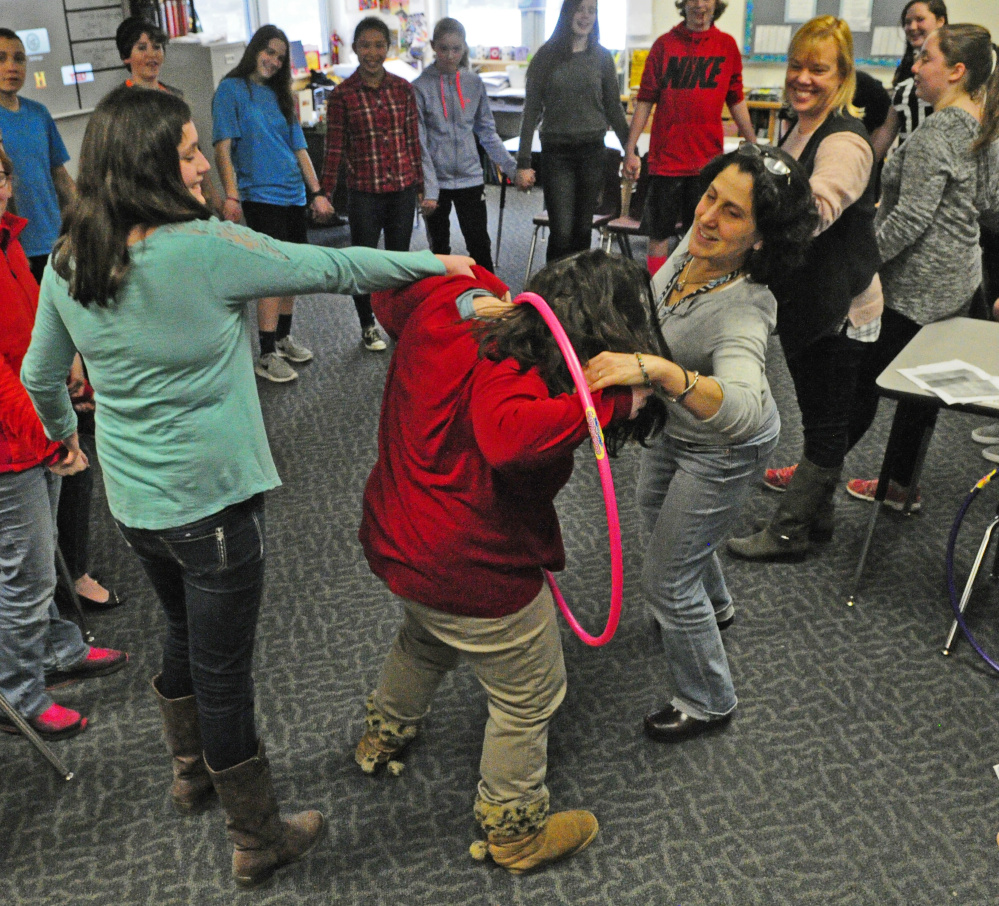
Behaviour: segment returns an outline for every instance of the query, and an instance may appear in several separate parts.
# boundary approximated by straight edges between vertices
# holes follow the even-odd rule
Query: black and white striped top
[[[933,112],[932,106],[919,99],[914,89],[914,82],[911,77],[898,83],[895,88],[892,100],[892,106],[898,113],[900,117],[900,126],[897,145],[901,146],[923,120]]]

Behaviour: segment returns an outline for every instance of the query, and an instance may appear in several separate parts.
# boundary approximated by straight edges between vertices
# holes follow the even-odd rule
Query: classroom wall
[[[993,35],[993,40],[999,42],[999,2],[986,2],[982,0],[947,0],[951,22],[973,22],[989,28]],[[71,156],[67,168],[75,178],[80,144],[89,116],[84,113],[62,118],[57,121],[58,127]],[[357,11],[357,0],[328,0],[330,8],[330,22],[348,44],[354,27],[364,14]],[[778,65],[747,63],[744,75],[745,84],[750,87],[763,87],[783,84],[784,67]],[[746,0],[731,0],[728,8],[718,22],[719,28],[733,35],[741,48],[743,44]],[[672,28],[680,19],[672,0],[653,0],[654,35],[644,36],[649,44],[658,35]],[[426,0],[428,20],[431,25],[442,15],[444,0]],[[869,68],[872,74],[886,83],[890,82],[893,68]],[[4,23],[6,27],[19,28],[19,24]],[[604,4],[621,0],[603,0]],[[395,17],[384,17],[392,20],[394,28]]]
[[[946,0],[950,22],[968,22],[983,25],[992,32],[994,42],[999,43],[999,2],[987,2],[983,0]],[[784,66],[769,64],[747,63],[744,72],[744,82],[749,87],[765,87],[783,84]],[[746,12],[746,0],[731,0],[727,9],[717,23],[720,29],[732,35],[743,50]],[[657,35],[667,31],[680,21],[681,17],[675,8],[674,0],[653,0],[653,17]],[[895,66],[887,67],[864,67],[867,71],[889,85]]]

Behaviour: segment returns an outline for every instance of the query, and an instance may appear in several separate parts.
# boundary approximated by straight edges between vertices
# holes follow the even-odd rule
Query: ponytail
[[[985,85],[985,94],[982,109],[982,119],[979,134],[972,146],[973,152],[978,153],[990,145],[999,137],[999,66],[996,61],[999,56],[999,48],[992,44],[992,71]]]

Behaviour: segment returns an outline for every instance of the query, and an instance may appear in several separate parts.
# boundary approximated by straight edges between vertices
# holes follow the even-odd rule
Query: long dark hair
[[[600,351],[642,352],[669,356],[653,313],[651,288],[647,271],[635,262],[597,249],[576,254],[548,265],[532,277],[524,289],[542,296],[557,316],[583,365]],[[551,331],[534,307],[525,303],[503,318],[486,324],[480,331],[480,355],[497,362],[512,357],[524,371],[535,367],[552,395],[572,392],[575,385]],[[666,419],[665,403],[653,396],[635,419],[610,427],[604,431],[608,450],[613,456],[628,439],[643,442],[661,429]]]
[[[942,18],[947,25],[948,20],[948,12],[944,0],[910,0],[904,6],[900,16],[900,25],[904,28],[906,14],[910,8],[918,3],[922,3],[928,7],[929,12],[938,19]],[[892,85],[895,86],[912,76],[912,65],[915,59],[915,48],[906,41],[906,48],[893,77]]]
[[[274,91],[281,113],[289,124],[293,122],[295,114],[295,104],[291,89],[290,43],[285,32],[276,26],[269,24],[263,26],[256,31],[250,40],[239,63],[224,78],[240,78],[249,86],[251,77],[256,71],[258,56],[268,45],[271,40],[276,38],[281,40],[286,48],[285,58],[281,67],[275,74],[263,83]]]
[[[746,144],[735,151],[716,157],[703,168],[700,175],[705,189],[727,166],[734,166],[753,177],[752,206],[756,229],[762,240],[761,249],[749,251],[744,270],[755,283],[767,284],[773,279],[789,272],[803,263],[812,237],[820,222],[808,176],[801,164],[781,149],[768,146],[754,146]],[[767,169],[767,158],[783,163],[787,169],[787,174],[776,174]]]
[[[163,91],[136,91],[123,85],[108,93],[91,115],[81,147],[76,197],[67,214],[51,260],[56,273],[68,282],[70,295],[85,307],[92,303],[108,306],[124,282],[131,264],[127,240],[133,226],[153,227],[211,217],[209,210],[191,194],[181,177],[179,151],[184,126],[191,121],[191,111],[182,99]]]
[[[558,58],[571,56],[573,39],[572,21],[583,0],[563,0],[556,25],[549,39],[539,49],[538,53],[552,54]],[[594,23],[593,29],[589,35],[587,47],[589,48],[599,43],[599,16]]]
[[[984,103],[980,128],[972,149],[976,154],[991,144],[999,134],[999,68],[996,64],[996,49],[992,44],[990,31],[982,26],[971,24],[948,25],[942,27],[936,32],[941,52],[947,64],[952,67],[960,63],[965,66],[965,74],[961,84],[964,91],[977,100],[984,94]]]

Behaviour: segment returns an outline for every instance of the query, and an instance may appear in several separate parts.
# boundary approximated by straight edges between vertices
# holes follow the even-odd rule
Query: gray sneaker
[[[278,383],[293,381],[298,377],[298,373],[276,353],[269,353],[260,357],[255,366],[254,370],[257,375],[270,381]]]
[[[365,348],[370,351],[382,351],[388,347],[382,338],[376,325],[372,325],[363,330],[362,334],[362,338]]]
[[[276,353],[283,358],[296,363],[303,363],[312,360],[313,356],[312,351],[300,344],[290,335],[276,341],[275,348]]]
[[[972,435],[972,440],[978,443],[989,445],[999,444],[999,423],[989,423],[973,430]]]
[[[982,451],[982,456],[986,459],[994,463],[999,463],[999,445],[985,447]]]

